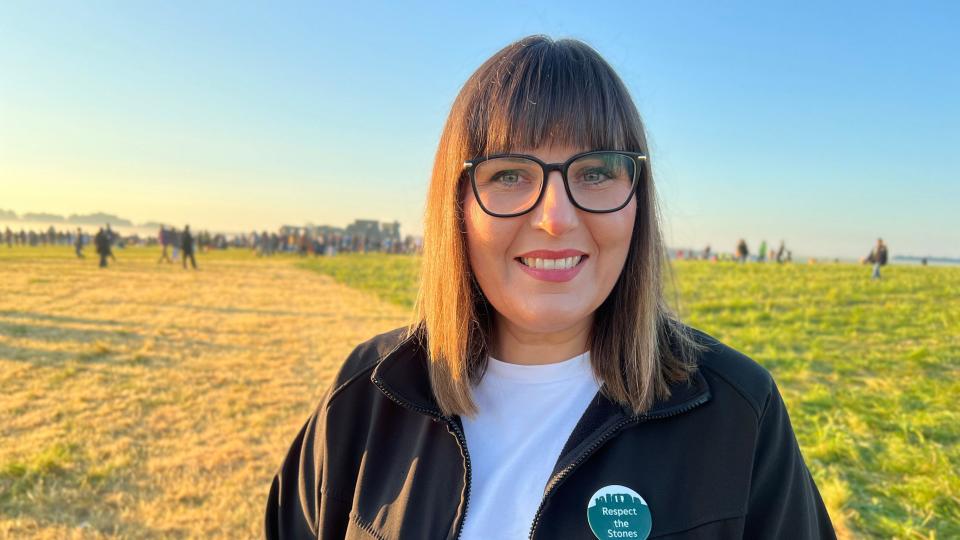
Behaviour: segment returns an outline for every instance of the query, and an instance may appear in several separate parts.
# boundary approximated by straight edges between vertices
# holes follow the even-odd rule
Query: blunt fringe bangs
[[[591,49],[577,41],[552,42],[532,39],[515,44],[488,60],[467,83],[475,90],[465,105],[470,114],[466,119],[467,146],[478,156],[563,143],[588,149],[605,149],[626,150],[644,145],[642,133],[633,132],[627,119],[639,116],[627,91],[609,65]]]
[[[420,287],[406,336],[419,333],[429,357],[430,382],[442,413],[471,415],[477,411],[470,388],[482,378],[494,337],[493,306],[484,298],[468,264],[462,200],[471,194],[462,163],[479,156],[534,149],[542,146],[567,145],[589,150],[602,149],[644,152],[648,156],[636,190],[637,216],[625,265],[609,296],[595,312],[590,341],[592,369],[602,383],[601,392],[636,415],[648,410],[655,400],[669,398],[669,384],[686,381],[696,368],[696,356],[704,348],[666,303],[664,291],[665,274],[669,273],[643,123],[626,87],[608,63],[591,47],[575,39],[556,40],[538,35],[517,40],[492,56],[466,81],[453,104],[438,145],[427,196]]]

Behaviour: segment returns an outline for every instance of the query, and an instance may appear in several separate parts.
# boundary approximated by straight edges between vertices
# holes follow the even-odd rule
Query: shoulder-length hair
[[[470,389],[483,375],[494,333],[492,307],[481,292],[469,265],[462,200],[469,185],[463,162],[478,156],[552,144],[565,144],[585,148],[644,152],[648,156],[635,195],[638,204],[630,248],[622,272],[609,295],[596,310],[589,340],[592,369],[607,397],[637,414],[647,411],[655,400],[670,397],[669,384],[686,381],[695,369],[695,353],[701,349],[665,301],[662,276],[667,266],[645,132],[637,110],[624,84],[608,63],[594,50],[578,40],[531,36],[508,45],[483,63],[463,86],[453,104],[439,142],[426,201],[423,253],[419,291],[407,336],[422,331],[428,356],[430,383],[443,414],[473,414],[477,411]]]

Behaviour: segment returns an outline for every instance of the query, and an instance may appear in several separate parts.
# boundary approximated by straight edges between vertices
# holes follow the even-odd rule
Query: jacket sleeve
[[[320,482],[323,474],[326,407],[332,388],[326,392],[315,411],[308,419],[295,438],[271,484],[266,507],[265,524],[265,536],[268,540],[283,539],[316,539],[318,535],[318,521],[321,504],[320,495]]]
[[[815,483],[803,459],[782,397],[775,383],[771,380],[772,389],[760,418],[758,437],[755,454],[744,534],[745,538],[835,539],[836,535],[831,521]]]

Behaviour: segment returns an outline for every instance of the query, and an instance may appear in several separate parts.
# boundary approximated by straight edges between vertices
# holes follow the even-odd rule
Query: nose
[[[569,198],[564,187],[562,177],[559,171],[551,171],[546,180],[545,191],[540,202],[531,212],[531,222],[534,227],[542,229],[552,236],[561,236],[578,225],[579,221],[577,209]]]

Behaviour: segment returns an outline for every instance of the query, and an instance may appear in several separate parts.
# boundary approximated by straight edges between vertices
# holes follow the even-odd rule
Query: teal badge
[[[589,500],[587,510],[588,522],[592,531],[597,538],[602,540],[611,539],[645,539],[649,536],[652,526],[652,520],[648,505],[640,495],[631,489],[621,485],[609,485],[598,490]]]

